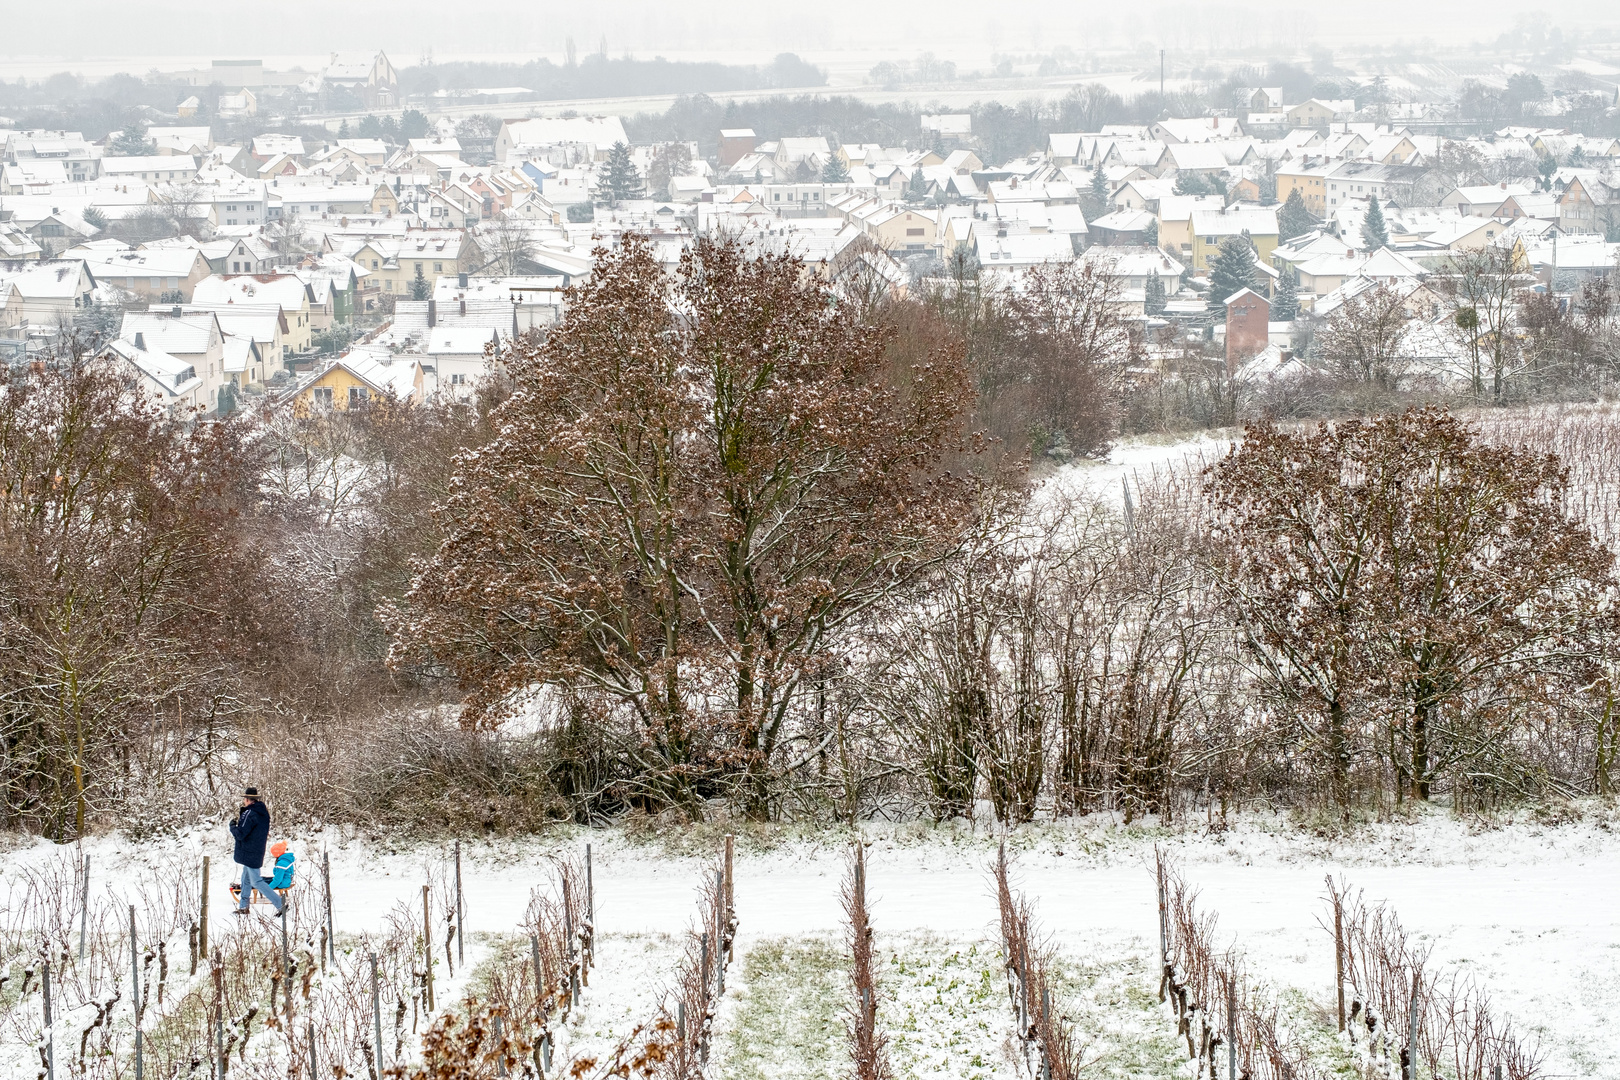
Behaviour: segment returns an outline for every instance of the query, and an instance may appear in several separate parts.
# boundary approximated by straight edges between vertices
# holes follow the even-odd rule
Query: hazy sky
[[[312,65],[332,49],[384,48],[398,67],[413,64],[428,50],[441,59],[484,54],[560,56],[570,35],[581,55],[595,51],[605,36],[609,52],[751,61],[792,50],[813,61],[912,56],[926,48],[971,66],[995,51],[1021,53],[1135,44],[1194,52],[1218,51],[1236,45],[1273,46],[1281,53],[1300,51],[1313,41],[1330,48],[1358,41],[1385,43],[1431,39],[1442,48],[1493,37],[1516,24],[1595,28],[1620,26],[1620,4],[1587,4],[1559,9],[1556,17],[1497,0],[1412,4],[1403,0],[1359,0],[1354,4],[1239,3],[1126,5],[1088,0],[1063,4],[1042,0],[999,0],[992,4],[945,0],[937,4],[875,5],[848,0],[819,0],[814,4],[672,4],[664,0],[619,0],[574,4],[492,4],[486,9],[416,0],[381,5],[332,3],[328,0],[280,0],[273,4],[243,0],[154,0],[135,6],[124,0],[61,0],[47,3],[8,2],[0,76],[32,75],[55,60],[101,74],[115,57],[130,71],[182,66],[189,58],[301,58]]]

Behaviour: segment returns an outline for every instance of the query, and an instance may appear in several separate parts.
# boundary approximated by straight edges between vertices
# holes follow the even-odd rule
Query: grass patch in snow
[[[939,1077],[989,1080],[1016,1075],[1006,1057],[1010,1036],[1010,1015],[1000,952],[988,941],[950,941],[926,932],[879,936],[876,941],[884,963],[880,971],[880,1029],[889,1036],[889,1057],[898,1079]]]
[[[727,990],[734,1007],[715,1040],[720,1076],[727,1080],[829,1080],[846,1074],[848,1055],[842,1012],[847,998],[847,956],[843,940],[827,936],[800,938],[768,938],[751,947],[733,969]]]
[[[1182,1078],[1188,1071],[1185,1045],[1177,1038],[1173,1021],[1167,1019],[1157,998],[1156,959],[1141,940],[1086,945],[1083,958],[1067,947],[1061,951],[1055,968],[1054,991],[1061,1017],[1069,1024],[1089,1077],[1144,1078]]]

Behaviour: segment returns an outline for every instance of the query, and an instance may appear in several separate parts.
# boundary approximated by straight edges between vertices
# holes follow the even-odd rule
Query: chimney
[[[459,301],[459,314],[463,317],[465,317],[467,313],[467,303],[464,297]]]
[[[134,340],[135,349],[145,352],[146,348],[143,333],[138,331],[135,335]]]
[[[468,287],[469,280],[469,276],[467,272],[460,272],[458,275],[458,287],[464,289]]]
[[[436,301],[431,299],[427,301],[427,323],[429,328],[436,327]]]
[[[182,313],[182,306],[176,305],[171,308],[171,316],[175,318],[181,317]]]

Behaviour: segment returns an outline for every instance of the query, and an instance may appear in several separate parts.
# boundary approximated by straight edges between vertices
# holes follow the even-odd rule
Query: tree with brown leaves
[[[601,722],[623,721],[631,794],[646,804],[686,803],[742,784],[751,814],[769,813],[768,772],[806,687],[823,674],[839,631],[912,578],[966,513],[967,487],[940,469],[941,456],[954,445],[972,395],[955,342],[941,341],[924,360],[893,371],[884,330],[858,321],[795,257],[759,255],[736,242],[702,242],[686,253],[672,280],[646,239],[633,236],[598,254],[596,273],[573,296],[565,319],[542,344],[520,343],[505,357],[515,391],[494,417],[498,436],[462,458],[442,518],[448,537],[421,573],[394,624],[396,664],[423,657],[450,666],[469,690],[464,717],[469,724],[496,724],[524,691],[543,684],[596,701]]]
[[[1351,762],[1358,749],[1358,723],[1382,718],[1387,736],[1377,748],[1394,773],[1396,793],[1427,800],[1434,777],[1445,768],[1489,763],[1512,743],[1527,703],[1570,681],[1598,635],[1607,633],[1602,601],[1613,586],[1613,556],[1565,510],[1567,475],[1556,459],[1486,443],[1444,410],[1422,409],[1370,420],[1345,421],[1296,435],[1265,424],[1251,426],[1241,447],[1207,473],[1219,539],[1225,543],[1222,579],[1267,679],[1285,702],[1307,705],[1326,722],[1319,732],[1337,803],[1348,805]]]

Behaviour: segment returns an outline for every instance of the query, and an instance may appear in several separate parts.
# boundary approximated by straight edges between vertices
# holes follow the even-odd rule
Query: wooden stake
[[[727,833],[724,840],[725,905],[729,914],[735,910],[734,895],[734,835]]]
[[[90,857],[87,852],[82,858],[82,871],[83,875],[81,899],[81,923],[78,950],[78,958],[81,963],[85,959],[88,903],[90,887]]]
[[[210,864],[210,856],[204,855],[202,865],[200,913],[198,949],[205,962],[209,955],[208,938],[208,907]]]
[[[331,961],[335,964],[336,960],[335,937],[335,929],[333,914],[331,876],[329,852],[323,849],[323,873],[325,888],[325,904],[327,939],[327,944]]]
[[[1236,1032],[1236,981],[1234,977],[1227,980],[1227,1031],[1229,1074],[1228,1080],[1237,1080],[1236,1059],[1237,1055]]]
[[[312,1016],[307,1021],[307,1030],[310,1080],[319,1080],[317,1049],[315,1037],[315,1030]]]
[[[54,1080],[54,1022],[52,1010],[51,976],[51,966],[48,958],[42,964],[43,1019],[46,1037],[46,1063],[48,1080]]]
[[[1419,1010],[1420,976],[1414,973],[1409,1007],[1408,1040],[1409,1080],[1418,1080],[1417,1046],[1419,1026]]]
[[[1336,983],[1338,1031],[1342,1034],[1346,1029],[1346,1012],[1344,978],[1344,953],[1342,913],[1342,899],[1337,891],[1333,891]]]
[[[141,1013],[140,996],[140,967],[137,943],[135,906],[130,903],[129,908],[129,937],[131,953],[131,965],[132,975],[131,1000],[137,1028],[138,1028]]]
[[[380,1077],[384,1068],[379,977],[377,959],[374,951],[370,956],[371,991],[373,1003],[377,1068]]]
[[[424,945],[425,975],[425,986],[428,1009],[430,1014],[436,1011],[433,987],[433,961],[430,910],[430,899],[429,886],[425,884],[422,886]]]
[[[288,939],[287,918],[284,913],[280,920],[281,926],[281,941],[283,964],[283,978],[285,990],[285,1008],[288,1039],[290,1043],[293,1036],[293,972]]]
[[[457,946],[457,962],[464,965],[464,946],[466,935],[464,923],[464,912],[461,869],[461,845],[458,837],[454,845],[455,905],[455,922]]]

